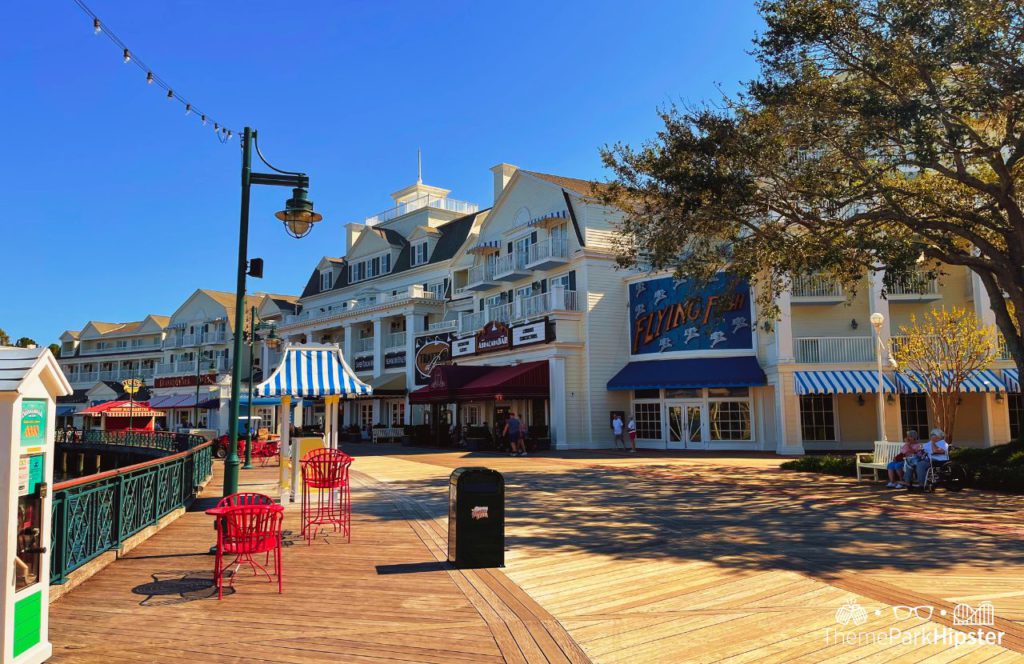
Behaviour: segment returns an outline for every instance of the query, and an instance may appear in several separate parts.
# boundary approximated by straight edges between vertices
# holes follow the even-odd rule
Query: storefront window
[[[800,397],[801,430],[803,441],[833,441],[837,440],[835,421],[835,414],[832,395],[806,395]]]
[[[911,430],[915,430],[921,439],[926,438],[929,430],[928,419],[927,397],[923,394],[900,394],[900,400],[902,433]]]
[[[665,399],[699,399],[703,398],[703,390],[700,388],[679,388],[675,389],[665,389]]]
[[[480,410],[478,406],[474,405],[466,406],[465,414],[466,424],[474,427],[480,423]]]
[[[403,425],[405,418],[405,402],[393,402],[391,405],[391,425],[396,426]]]
[[[373,404],[368,402],[360,404],[360,427],[373,426]]]
[[[1019,439],[1024,423],[1024,400],[1021,393],[1008,393],[1007,398],[1011,438],[1015,440]]]
[[[747,441],[752,439],[750,404],[746,401],[710,401],[709,406],[710,432],[712,441]]]
[[[661,403],[636,403],[634,406],[634,414],[637,427],[637,437],[641,439],[651,439],[660,440],[662,436]]]

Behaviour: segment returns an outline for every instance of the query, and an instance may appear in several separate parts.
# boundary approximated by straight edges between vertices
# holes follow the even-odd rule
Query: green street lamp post
[[[245,326],[245,306],[246,278],[248,271],[248,233],[250,190],[253,185],[285,186],[293,189],[292,197],[286,202],[284,210],[275,213],[276,217],[283,222],[287,233],[293,237],[300,238],[309,233],[315,223],[321,220],[323,216],[313,211],[313,203],[308,198],[309,177],[303,173],[283,171],[274,167],[264,158],[259,149],[256,131],[246,126],[242,134],[241,202],[239,236],[231,392],[231,412],[229,420],[229,443],[224,472],[224,497],[237,492],[240,461],[238,454],[238,428],[240,413],[243,341]],[[273,173],[255,173],[251,171],[253,149],[259,158]]]

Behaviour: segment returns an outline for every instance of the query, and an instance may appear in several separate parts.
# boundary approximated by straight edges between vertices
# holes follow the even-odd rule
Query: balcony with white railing
[[[860,337],[800,337],[794,339],[794,346],[795,358],[798,363],[819,363],[823,364],[860,363],[867,363],[875,361],[873,336],[862,336]]]
[[[210,331],[198,335],[200,344],[204,345],[209,344],[217,344],[226,342],[226,331]]]
[[[354,340],[354,351],[357,353],[371,353],[374,349],[374,337],[366,337]]]
[[[823,275],[811,274],[797,276],[792,280],[791,291],[791,301],[795,304],[801,303],[812,304],[837,303],[845,300],[843,288],[837,280]]]
[[[395,206],[377,214],[366,217],[365,222],[366,226],[372,226],[386,222],[425,208],[431,208],[464,214],[470,214],[478,211],[479,206],[473,203],[430,194],[426,194],[416,198],[400,203]]]
[[[471,267],[468,271],[467,283],[464,289],[467,291],[479,291],[488,290],[494,288],[498,283],[494,276],[494,263],[488,262]]]
[[[536,318],[559,312],[579,311],[577,292],[560,289],[519,299],[509,303],[487,307],[482,312],[465,313],[461,315],[457,328],[460,334],[475,332],[491,321],[510,323]]]
[[[528,276],[531,272],[527,267],[528,254],[515,251],[514,252],[495,258],[493,273],[494,278],[503,281],[517,281]]]
[[[385,349],[397,349],[406,347],[407,334],[404,330],[399,332],[390,332],[385,338]]]
[[[458,329],[459,333],[465,333],[474,332],[480,330],[489,320],[487,311],[479,311],[481,312],[464,313],[461,315],[458,324]]]
[[[451,320],[446,320],[429,323],[427,330],[430,332],[435,332],[451,330],[456,330],[458,327],[458,319],[449,319]]]
[[[569,247],[568,240],[563,238],[559,239],[552,238],[530,245],[527,258],[526,265],[530,270],[538,270],[551,269],[566,264],[569,260]]]
[[[99,373],[96,371],[82,371],[74,374],[69,380],[72,384],[93,384],[99,381]]]
[[[453,288],[452,299],[454,300],[466,298],[471,296],[472,292],[464,287]]]
[[[884,282],[887,300],[928,300],[940,298],[938,283],[936,278],[930,278],[924,274],[917,273],[899,277],[891,277],[887,274]]]
[[[162,345],[161,341],[151,341],[142,343],[130,343],[122,344],[100,348],[79,348],[79,356],[98,355],[116,353],[143,352],[161,349]]]

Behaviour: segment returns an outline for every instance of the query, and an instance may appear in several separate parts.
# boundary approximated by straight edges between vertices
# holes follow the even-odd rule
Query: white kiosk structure
[[[49,349],[0,347],[0,498],[0,516],[4,525],[0,542],[0,563],[4,571],[4,582],[0,594],[0,644],[4,645],[0,660],[4,664],[22,664],[42,662],[52,655],[52,647],[48,639],[48,620],[50,561],[49,553],[56,409],[55,397],[71,394],[73,390]]]
[[[282,503],[296,499],[300,474],[299,462],[305,452],[315,447],[337,448],[340,436],[340,412],[338,405],[341,399],[372,395],[372,387],[358,379],[343,357],[342,351],[337,344],[290,344],[285,346],[279,364],[265,381],[256,386],[254,393],[261,397],[281,397],[280,411],[277,418],[280,438],[280,484]],[[325,404],[324,438],[291,438],[289,415],[292,397],[305,398],[324,398]]]

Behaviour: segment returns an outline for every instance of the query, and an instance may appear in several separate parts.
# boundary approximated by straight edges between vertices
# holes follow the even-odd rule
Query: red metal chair
[[[270,460],[276,458],[279,453],[278,441],[263,441],[260,455],[261,465],[266,466],[269,464]]]
[[[222,498],[218,502],[216,506],[218,508],[243,506],[258,505],[274,505],[275,502],[273,498],[264,494],[252,492],[238,492]]]
[[[267,554],[268,562],[271,553],[274,557],[274,574],[278,578],[279,593],[283,593],[282,530],[284,508],[280,505],[246,504],[214,508],[206,512],[215,516],[218,536],[214,573],[214,579],[218,588],[218,600],[223,597],[223,573],[230,567],[235,566],[228,585],[232,586],[239,568],[245,563],[251,567],[255,576],[258,570],[263,572],[272,584],[273,578],[269,571],[254,560],[253,556],[262,553]],[[225,566],[223,562],[225,554],[234,555],[234,559]]]
[[[349,470],[352,461],[351,457],[338,450],[330,449],[316,449],[309,452],[301,458],[302,492],[301,519],[303,535],[310,544],[323,525],[331,525],[334,532],[340,528],[350,543],[351,539],[351,506]]]

